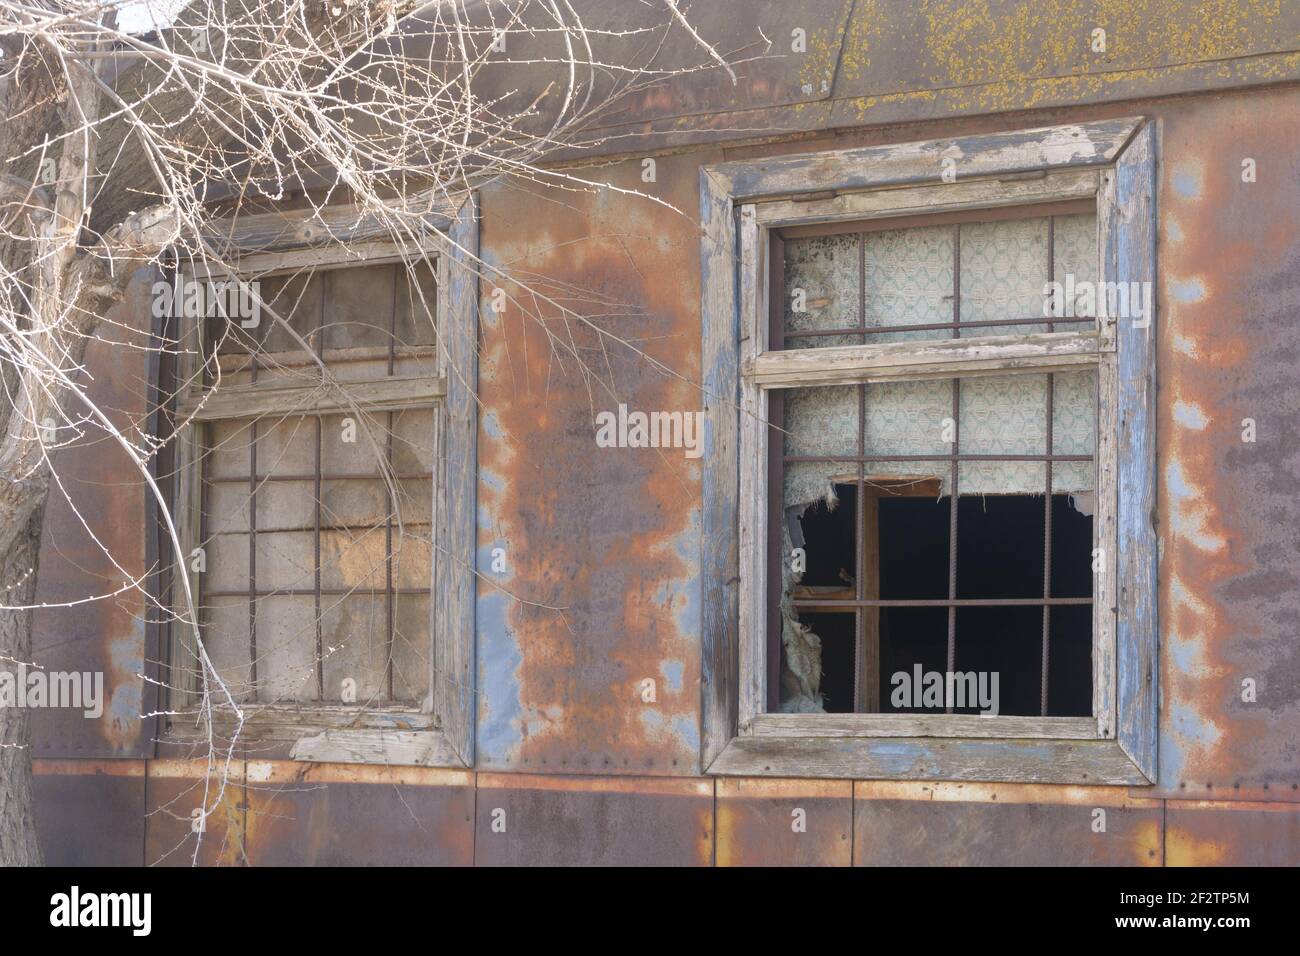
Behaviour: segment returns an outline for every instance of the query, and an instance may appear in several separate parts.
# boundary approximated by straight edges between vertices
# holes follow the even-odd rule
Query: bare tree
[[[43,514],[52,488],[60,488],[56,448],[93,429],[128,454],[156,501],[179,562],[180,538],[150,467],[186,423],[179,419],[165,435],[120,427],[86,395],[84,353],[103,317],[141,268],[191,263],[228,267],[230,225],[287,199],[316,210],[347,203],[372,231],[410,250],[409,264],[418,263],[431,212],[496,177],[518,177],[564,191],[614,188],[546,163],[558,150],[579,151],[594,117],[629,92],[685,71],[732,68],[693,28],[679,0],[648,0],[640,22],[617,22],[597,4],[582,12],[569,0],[278,0],[203,0],[169,11],[147,4],[80,0],[0,0],[0,371],[5,395],[0,420],[0,667],[32,662],[32,619]],[[219,806],[241,719],[241,688],[211,660],[186,573],[172,575],[174,593],[166,607],[146,586],[153,568],[130,570],[127,583],[190,635],[191,659],[158,680],[189,672],[201,690],[192,717],[206,728],[211,777],[204,784],[203,815]],[[0,865],[37,864],[27,713],[22,708],[0,708]],[[514,276],[530,300],[590,328],[610,347],[636,348],[541,282]],[[330,386],[346,391],[288,320],[286,306],[266,300],[265,311],[313,359]],[[377,468],[393,509],[401,497],[396,477],[381,459]],[[220,736],[212,730],[218,711],[235,717],[234,731]],[[572,343],[551,335],[552,346],[584,365]],[[166,338],[149,346],[177,354],[189,346]],[[205,354],[199,361],[219,388],[220,368]],[[141,29],[141,13],[156,17],[158,29]],[[601,300],[594,314],[621,307]],[[316,242],[339,242],[325,229]]]

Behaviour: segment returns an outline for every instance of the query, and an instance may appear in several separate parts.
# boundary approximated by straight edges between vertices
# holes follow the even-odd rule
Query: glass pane
[[[951,226],[935,226],[900,230],[872,232],[864,234],[866,325],[880,327],[949,323],[953,321],[953,253],[954,231]],[[952,338],[950,329],[904,333],[873,334],[867,338],[869,343]]]
[[[1095,455],[1096,437],[1096,370],[1089,369],[1072,372],[1059,372],[1054,374],[1053,407],[1053,455]],[[1095,489],[1096,466],[1094,461],[1078,462],[1054,462],[1053,467],[1053,493],[1070,493],[1090,492]]]
[[[856,327],[859,323],[860,301],[860,260],[859,237],[853,234],[790,240],[785,243],[785,312],[786,348],[808,348],[861,343],[862,337],[855,335],[797,337],[796,332]]]
[[[1064,285],[1072,278],[1076,289],[1082,282],[1097,282],[1099,265],[1097,222],[1095,214],[1055,217],[1054,234],[1054,279]]]
[[[1044,286],[1047,281],[1049,264],[1047,246],[1048,222],[1046,218],[962,224],[961,230],[961,322],[994,321],[1034,318],[1043,316]],[[1023,334],[1047,330],[1045,325],[1027,324],[1001,327],[986,327],[963,334],[974,335]]]

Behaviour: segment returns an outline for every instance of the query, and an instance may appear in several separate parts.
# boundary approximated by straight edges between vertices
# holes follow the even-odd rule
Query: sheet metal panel
[[[578,131],[572,140],[603,153],[658,119],[805,104],[829,98],[852,0],[804,0],[796,5],[780,0],[738,0],[680,4],[699,41],[676,22],[665,4],[584,0],[554,7],[511,4],[513,16],[504,15],[507,4],[492,0],[469,5],[464,14],[480,50],[498,37],[497,48],[483,56],[473,81],[476,96],[506,116],[536,111],[521,123],[532,132],[550,132],[560,115],[569,123],[581,116],[596,131]],[[429,45],[414,17],[406,26],[406,46],[417,54]],[[556,13],[571,31],[581,22],[589,48],[572,31],[567,39],[557,27]],[[730,72],[720,66],[700,39],[728,61]],[[808,127],[794,124],[783,132],[795,132]],[[571,78],[569,59],[579,61]],[[497,32],[509,22],[508,31],[502,39]],[[735,131],[742,136],[752,131],[743,126]]]
[[[1127,796],[1123,791],[1105,787],[1055,787],[989,784],[941,784],[861,781],[854,784],[854,864],[861,866],[911,866],[1002,865],[1065,866],[1069,865],[1158,866],[1162,863],[1162,801]]]
[[[713,782],[701,779],[578,777],[488,773],[478,775],[475,854],[477,865],[622,866],[709,866],[713,858]]]
[[[718,778],[717,785],[716,820],[717,834],[716,865],[721,866],[849,866],[852,861],[853,803],[851,781],[776,780],[744,778]]]
[[[1158,384],[1158,525],[1160,540],[1161,702],[1159,792],[1172,797],[1269,801],[1300,800],[1300,648],[1294,624],[1300,616],[1300,377],[1295,374],[1300,355],[1300,247],[1295,238],[1300,205],[1300,90],[1289,87],[1224,99],[1183,101],[1162,114],[1159,192]],[[1243,182],[1243,159],[1255,161],[1256,182]],[[1255,442],[1244,441],[1248,419],[1254,423]]]
[[[46,866],[142,866],[144,861],[145,823],[145,762],[132,760],[95,761],[85,760],[38,760],[34,761],[34,807],[39,841]]]
[[[1300,806],[1274,803],[1248,803],[1237,801],[1172,801],[1167,802],[1167,866],[1300,866]]]
[[[61,757],[147,756],[151,752],[144,714],[145,616],[146,601],[128,582],[145,570],[145,484],[128,455],[96,423],[86,422],[75,443],[54,453],[56,481],[52,482],[43,531],[36,603],[69,605],[36,610],[33,625],[33,659],[46,670],[102,674],[103,712],[98,718],[86,716],[83,709],[50,708],[33,711],[33,749],[38,756]],[[110,310],[86,353],[82,387],[129,439],[144,422],[148,396],[145,354],[141,349],[148,339],[131,329],[149,327],[151,274],[143,270],[130,285],[123,301]],[[74,401],[69,408],[74,421],[87,417],[87,410]],[[65,427],[58,432],[60,442],[73,437]]]
[[[239,866],[248,864],[246,849],[246,801],[243,760],[232,763],[224,790],[216,777],[209,777],[206,760],[163,759],[147,761],[145,819],[146,833],[144,857],[147,866]],[[195,832],[194,811],[205,806],[213,808],[206,820],[202,834]]]
[[[682,775],[699,771],[700,459],[687,457],[685,448],[597,447],[596,414],[619,409],[691,413],[699,411],[698,237],[693,219],[697,159],[660,158],[654,183],[643,183],[640,163],[623,163],[598,174],[618,188],[648,191],[663,203],[609,191],[543,194],[538,187],[516,184],[484,190],[482,248],[489,267],[509,271],[517,284],[484,281],[480,382],[478,596],[478,767],[536,772]]]
[[[953,112],[980,113],[1042,105],[1165,92],[1164,86],[1178,80],[1179,68],[1200,62],[1224,61],[1296,50],[1300,36],[1300,11],[1294,5],[1233,0],[1190,4],[1180,0],[1005,0],[997,4],[967,0],[932,0],[919,4],[900,4],[885,0],[861,0],[854,9],[834,90],[838,124],[887,121],[876,109],[903,100],[914,110],[925,100],[943,99]]]
[[[247,841],[250,866],[335,866],[378,865],[401,866],[463,866],[473,864],[474,792],[472,773],[421,768],[389,768],[359,765],[324,765],[250,760],[247,767]]]

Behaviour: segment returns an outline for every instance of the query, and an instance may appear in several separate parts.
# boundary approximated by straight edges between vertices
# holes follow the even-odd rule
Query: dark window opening
[[[955,600],[948,599],[951,503],[922,481],[901,488],[837,483],[835,508],[822,501],[789,516],[792,541],[802,541],[806,569],[791,590],[792,614],[806,632],[792,635],[787,623],[782,643],[782,702],[798,699],[799,689],[792,675],[820,655],[820,706],[826,713],[980,713],[983,709],[1010,716],[1042,715],[1046,679],[1047,716],[1089,716],[1092,709],[1092,571],[1093,523],[1087,498],[1056,493],[1051,499],[1050,591],[1043,593],[1047,509],[1042,495],[972,495],[959,497]],[[949,673],[967,674],[961,689],[971,691],[970,698],[943,697],[939,706],[924,694],[928,675]],[[956,619],[952,642],[949,638],[949,608]],[[1043,662],[1045,615],[1048,655]]]

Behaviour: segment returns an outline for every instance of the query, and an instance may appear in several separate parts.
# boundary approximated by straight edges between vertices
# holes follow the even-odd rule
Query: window
[[[1151,131],[1132,120],[1106,123],[711,167],[704,173],[706,364],[711,395],[739,394],[735,425],[714,400],[715,455],[706,459],[706,588],[706,687],[737,686],[735,696],[706,693],[704,758],[713,773],[1144,783],[1154,773],[1154,550],[1149,508],[1154,460],[1150,437],[1153,248]],[[726,272],[739,279],[728,303]]]
[[[444,240],[436,232],[418,249],[370,243],[363,259],[344,248],[249,255],[237,262],[238,288],[227,276],[181,270],[176,294],[200,305],[176,310],[182,339],[177,420],[187,422],[176,464],[176,517],[204,650],[246,716],[240,737],[265,751],[284,744],[297,759],[433,764],[470,763],[472,734],[448,734],[444,727],[471,727],[472,623],[463,610],[472,604],[472,507],[466,512],[464,463],[473,461],[472,400],[467,402],[475,356],[473,288]],[[176,712],[168,733],[182,740],[195,731],[193,713],[203,692],[193,629],[178,621],[171,629],[169,683]],[[233,734],[233,714],[217,709],[217,730]],[[177,581],[172,588],[173,606],[183,613],[185,599]]]
[[[1096,370],[1085,368],[1059,372],[999,374],[770,390],[768,418],[782,429],[779,441],[769,439],[771,491],[770,537],[767,558],[781,616],[768,624],[768,660],[779,665],[779,681],[768,681],[768,711],[860,713],[940,712],[1091,717],[1092,582],[1093,515],[1095,496]],[[1065,209],[975,212],[952,223],[864,223],[860,232],[772,235],[773,261],[784,264],[769,348],[803,348],[886,342],[926,343],[982,335],[1034,334],[1095,324],[1095,318],[1063,314],[1060,322],[1043,322],[1044,289],[1060,275],[1074,290],[1097,282],[1096,211]],[[951,688],[928,675],[971,675]]]

